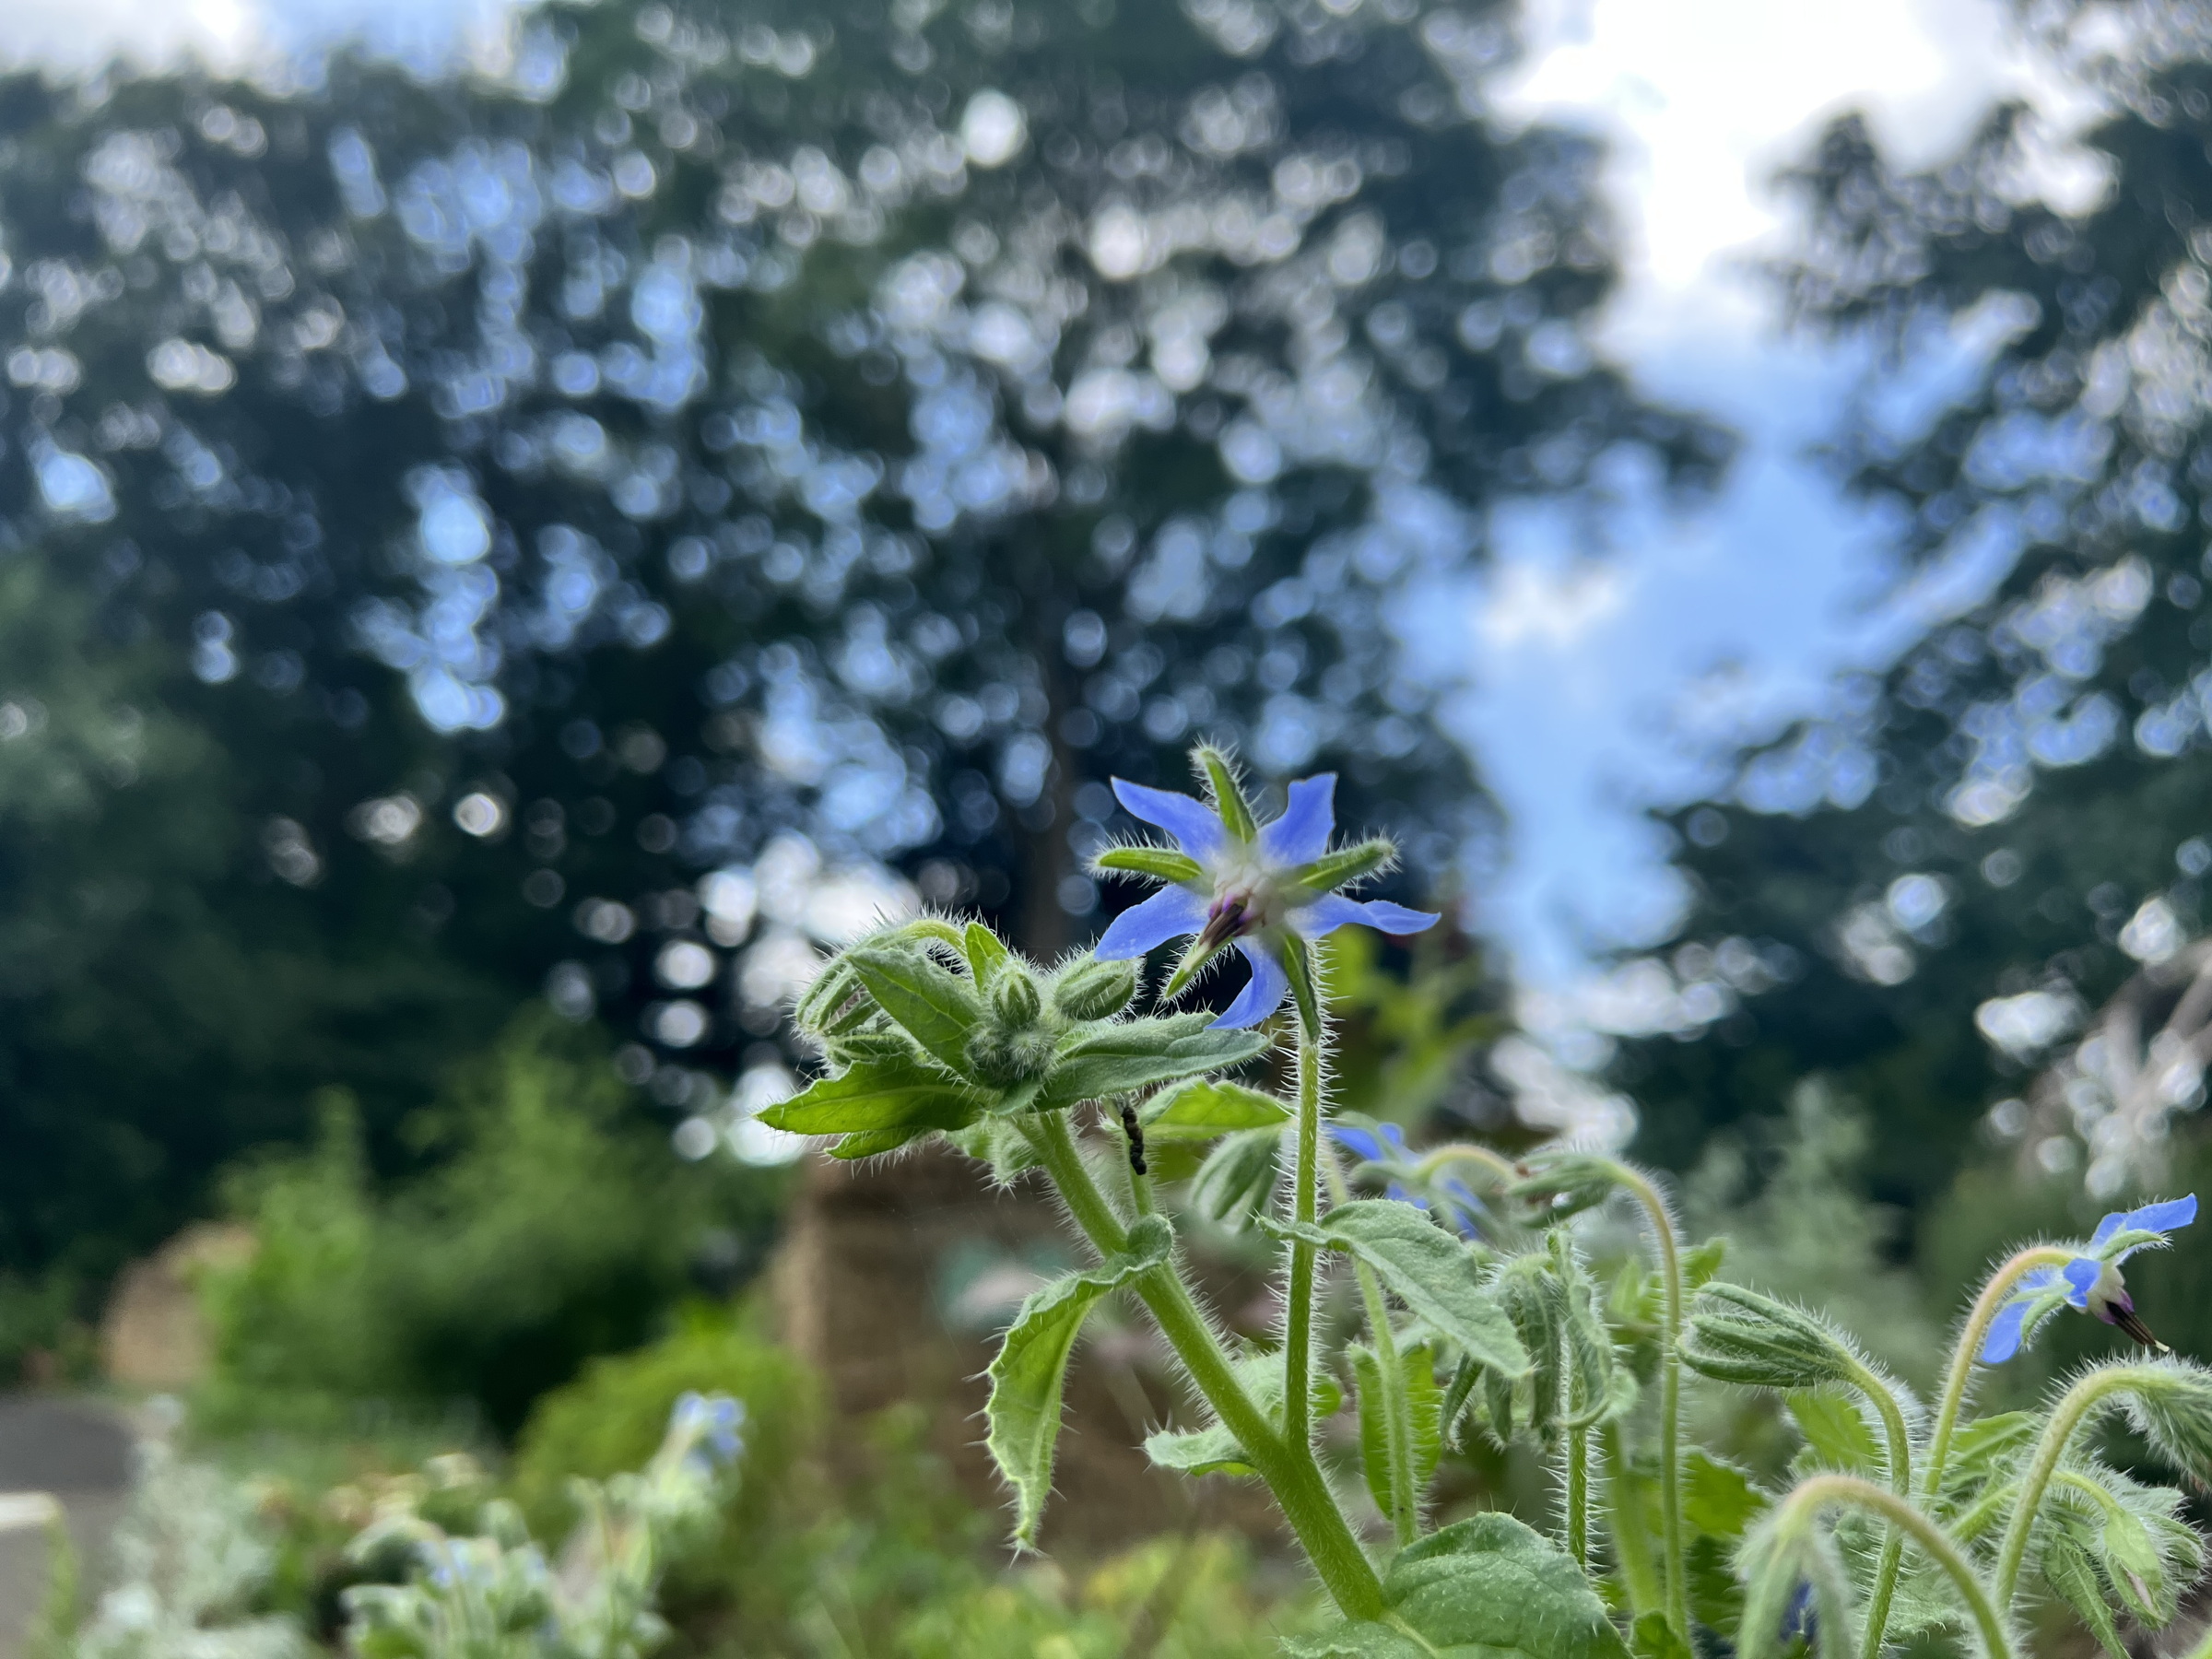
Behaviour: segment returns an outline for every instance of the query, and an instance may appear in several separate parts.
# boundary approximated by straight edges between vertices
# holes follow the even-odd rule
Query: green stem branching
[[[1332,1598],[1347,1618],[1372,1619],[1383,1611],[1380,1581],[1333,1497],[1308,1448],[1297,1448],[1288,1441],[1239,1382],[1223,1344],[1171,1263],[1139,1274],[1132,1285],[1182,1362],[1193,1383],[1265,1479]],[[1102,1254],[1121,1253],[1127,1248],[1127,1230],[1093,1180],[1063,1113],[1044,1112],[1024,1123],[1030,1143],[1088,1240]]]

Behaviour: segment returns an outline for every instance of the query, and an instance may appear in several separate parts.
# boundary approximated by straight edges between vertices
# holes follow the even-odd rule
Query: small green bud
[[[1087,1021],[1107,1019],[1124,1010],[1135,998],[1139,985],[1136,964],[1127,961],[1100,961],[1094,959],[1068,971],[1054,983],[1053,1001],[1060,1013],[1072,1019]]]
[[[964,1052],[970,1071],[978,1079],[994,1087],[1006,1088],[1042,1077],[1051,1067],[1054,1049],[1051,1034],[1034,1027],[1011,1031],[993,1023],[979,1024],[968,1036]]]
[[[876,1028],[826,1035],[820,1040],[827,1057],[837,1065],[843,1066],[863,1062],[883,1062],[919,1058],[912,1041],[896,1030]]]
[[[1818,1320],[1789,1305],[1735,1285],[1713,1282],[1703,1288],[1694,1308],[1682,1349],[1682,1361],[1701,1374],[1721,1382],[1785,1390],[1814,1389],[1829,1383],[1856,1382],[1863,1368],[1838,1335]]]
[[[1141,1258],[1165,1258],[1172,1246],[1172,1230],[1166,1218],[1155,1213],[1137,1218],[1131,1225],[1127,1233],[1126,1254]]]
[[[994,1014],[998,1022],[1011,1029],[1019,1030],[1036,1024],[1041,1012],[1041,1002],[1036,982],[1030,973],[1018,963],[1008,960],[1000,966],[991,982],[990,995]]]

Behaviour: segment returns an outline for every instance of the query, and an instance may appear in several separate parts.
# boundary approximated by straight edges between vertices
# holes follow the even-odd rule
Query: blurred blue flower
[[[1395,1124],[1381,1123],[1371,1125],[1333,1120],[1325,1128],[1335,1144],[1367,1165],[1378,1166],[1388,1177],[1384,1195],[1438,1214],[1463,1238],[1477,1238],[1481,1222],[1488,1218],[1488,1209],[1466,1183],[1457,1176],[1446,1175],[1424,1183],[1425,1190],[1417,1191],[1406,1184],[1398,1174],[1416,1175],[1419,1159],[1408,1147],[1403,1130]]]
[[[2040,1268],[2023,1277],[2010,1299],[1994,1319],[1978,1357],[1981,1363],[1994,1366],[2015,1357],[2034,1324],[2063,1303],[2118,1327],[2145,1347],[2164,1348],[2136,1312],[2119,1266],[2136,1251],[2166,1245],[2169,1233],[2194,1222],[2198,1202],[2193,1194],[2176,1200],[2156,1202],[2130,1211],[2108,1213],[2100,1222],[2084,1251],[2060,1268]]]
[[[1263,827],[1255,824],[1223,757],[1201,749],[1199,763],[1213,783],[1216,803],[1114,779],[1112,787],[1123,806],[1135,817],[1171,834],[1175,848],[1111,848],[1096,861],[1099,870],[1147,876],[1168,883],[1160,891],[1116,917],[1094,950],[1100,960],[1135,959],[1173,938],[1196,935],[1197,941],[1162,994],[1172,996],[1217,953],[1232,941],[1251,965],[1252,981],[1214,1024],[1215,1028],[1256,1026],[1293,996],[1310,1027],[1317,1019],[1318,994],[1309,946],[1350,923],[1401,935],[1430,928],[1440,917],[1382,900],[1356,901],[1338,890],[1388,866],[1394,853],[1388,841],[1374,840],[1332,853],[1334,773],[1292,782],[1283,815]]]

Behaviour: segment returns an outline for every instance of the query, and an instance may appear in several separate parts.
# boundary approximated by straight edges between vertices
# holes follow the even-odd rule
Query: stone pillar
[[[964,1494],[984,1509],[1004,1509],[1006,1494],[983,1443],[987,1367],[996,1335],[1027,1289],[1083,1259],[1053,1199],[1035,1179],[1005,1192],[993,1187],[981,1165],[934,1141],[916,1153],[855,1166],[810,1158],[771,1278],[782,1336],[825,1379],[833,1422],[829,1444],[833,1470],[859,1473],[859,1450],[834,1427],[910,1400],[930,1412],[930,1446],[948,1462]],[[1217,1477],[1196,1483],[1153,1469],[1140,1449],[1145,1432],[1168,1421],[1174,1392],[1159,1345],[1141,1312],[1119,1299],[1088,1325],[1066,1380],[1065,1415],[1042,1539],[1046,1549],[1094,1550],[1196,1525],[1268,1529],[1270,1513],[1254,1484]],[[1217,1307],[1249,1306],[1260,1284],[1233,1274],[1213,1287]]]

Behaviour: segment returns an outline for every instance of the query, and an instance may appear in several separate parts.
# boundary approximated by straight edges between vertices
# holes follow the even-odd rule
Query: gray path
[[[130,1473],[130,1433],[117,1412],[95,1403],[30,1395],[0,1395],[0,1492],[42,1490],[60,1498],[87,1577],[95,1575],[106,1536],[124,1508]],[[46,1579],[46,1539],[40,1531],[0,1532],[0,1659],[17,1659],[24,1629],[41,1603]]]

